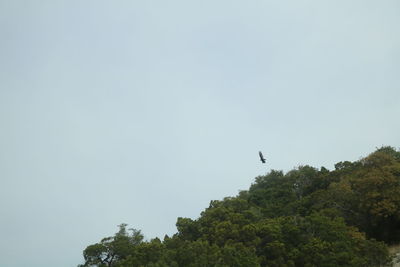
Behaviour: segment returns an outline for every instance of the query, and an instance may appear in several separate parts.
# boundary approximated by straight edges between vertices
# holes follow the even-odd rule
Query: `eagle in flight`
[[[266,163],[266,161],[261,151],[259,151],[259,153],[260,159],[262,163]]]

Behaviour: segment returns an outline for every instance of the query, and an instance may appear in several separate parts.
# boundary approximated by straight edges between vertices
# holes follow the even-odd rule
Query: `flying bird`
[[[266,161],[261,151],[259,151],[259,153],[260,159],[262,163],[266,163]]]

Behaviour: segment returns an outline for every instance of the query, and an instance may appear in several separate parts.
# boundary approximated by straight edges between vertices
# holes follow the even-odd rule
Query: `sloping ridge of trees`
[[[88,246],[83,252],[84,264],[78,266],[119,267],[199,267],[215,266],[219,267],[294,266],[321,266],[325,267],[342,266],[390,266],[392,260],[388,251],[388,245],[400,243],[400,152],[391,147],[381,147],[366,157],[354,162],[345,161],[337,163],[332,171],[323,167],[319,169],[309,166],[301,166],[286,173],[274,170],[263,176],[258,176],[248,190],[242,191],[235,197],[228,197],[220,201],[211,201],[209,207],[204,210],[198,219],[177,218],[177,233],[170,237],[166,235],[163,240],[156,238],[145,241],[140,230],[128,229],[126,224],[121,224],[118,231],[114,236],[105,238],[98,243]]]

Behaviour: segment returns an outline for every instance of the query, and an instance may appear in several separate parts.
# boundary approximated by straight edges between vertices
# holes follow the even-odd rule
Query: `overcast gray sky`
[[[235,1],[231,0],[171,1],[103,1],[99,0],[71,1],[43,0],[38,1],[0,0],[0,243],[1,265],[9,267],[70,267],[81,263],[83,248],[117,232],[117,225],[123,222],[143,231],[147,238],[174,234],[177,216],[196,218],[211,200],[234,195],[250,186],[255,177],[273,169],[287,170],[305,164],[332,169],[336,161],[357,160],[384,144],[399,147],[400,127],[400,2],[357,0]],[[258,150],[263,150],[267,165],[259,163]]]

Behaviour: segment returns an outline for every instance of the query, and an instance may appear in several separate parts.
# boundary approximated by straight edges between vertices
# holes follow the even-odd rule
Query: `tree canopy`
[[[156,238],[145,242],[140,230],[126,229],[127,224],[121,224],[116,234],[86,248],[83,253],[85,262],[79,266],[116,267],[202,267],[208,266],[225,267],[249,267],[298,266],[302,267],[321,266],[389,266],[391,261],[386,244],[400,242],[400,152],[391,147],[381,147],[366,157],[354,162],[345,161],[337,163],[334,170],[330,171],[323,167],[319,169],[309,166],[301,166],[286,173],[274,170],[263,176],[258,176],[248,190],[240,192],[237,196],[211,201],[209,207],[204,210],[197,219],[177,218],[177,233],[171,237],[165,236],[163,240]]]

